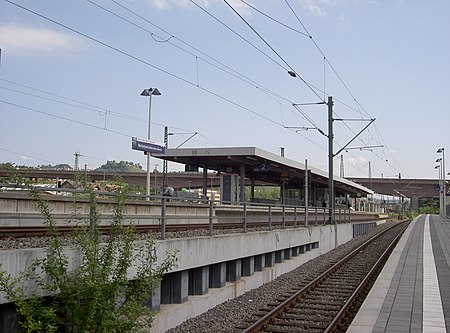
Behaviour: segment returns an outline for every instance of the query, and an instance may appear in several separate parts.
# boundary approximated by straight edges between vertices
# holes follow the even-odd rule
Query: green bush
[[[161,279],[163,274],[175,266],[176,253],[167,254],[162,264],[157,267],[154,242],[152,238],[136,240],[137,235],[132,225],[124,225],[124,193],[117,193],[110,234],[102,237],[99,226],[99,217],[93,192],[89,192],[90,202],[90,219],[74,225],[75,231],[70,248],[77,253],[77,264],[70,263],[48,206],[35,190],[29,189],[37,204],[37,208],[45,218],[45,223],[48,229],[49,239],[44,259],[35,259],[31,266],[17,277],[13,277],[4,271],[0,271],[0,291],[4,292],[9,300],[15,303],[20,319],[21,332],[66,332],[70,333],[97,332],[143,332],[151,326],[154,315],[144,304],[151,296]],[[43,298],[35,293],[30,294],[26,286],[33,282],[52,297]],[[130,271],[135,271],[134,281],[128,281]]]

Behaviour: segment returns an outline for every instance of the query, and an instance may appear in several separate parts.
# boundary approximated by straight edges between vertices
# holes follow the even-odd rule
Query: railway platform
[[[400,240],[347,332],[352,333],[360,333],[371,332],[375,333],[422,332],[450,332],[450,219],[444,219],[437,215],[420,215],[409,226]]]

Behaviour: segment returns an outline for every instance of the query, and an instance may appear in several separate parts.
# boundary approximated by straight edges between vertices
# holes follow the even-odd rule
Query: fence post
[[[89,196],[90,194],[90,198],[89,217],[89,239],[93,239],[94,235],[94,230],[96,222],[97,224],[96,218],[97,220],[97,208],[96,199],[93,191],[90,191]]]
[[[284,229],[286,225],[285,212],[285,206],[283,203],[282,210],[282,226]]]
[[[213,230],[213,207],[214,203],[212,199],[211,198],[209,205],[209,235],[212,236]]]
[[[243,231],[244,233],[247,232],[247,217],[246,202],[244,202],[243,205]]]
[[[162,198],[161,207],[161,239],[165,239],[166,223],[166,199],[164,198]]]
[[[316,206],[315,208],[315,225],[319,224],[318,223],[318,210]]]
[[[271,232],[272,228],[272,207],[273,206],[269,205],[269,229]]]
[[[294,226],[297,227],[297,208],[295,205],[294,210]]]

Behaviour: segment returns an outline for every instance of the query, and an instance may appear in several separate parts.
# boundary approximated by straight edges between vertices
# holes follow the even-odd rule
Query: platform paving
[[[427,333],[450,332],[450,219],[444,219],[437,215],[421,215],[411,223],[400,240],[347,332],[352,333],[363,333],[368,332],[377,333],[422,332]]]

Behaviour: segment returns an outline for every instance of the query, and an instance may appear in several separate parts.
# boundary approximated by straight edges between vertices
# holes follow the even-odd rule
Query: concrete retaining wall
[[[167,299],[164,294],[164,286],[158,289],[157,298],[150,301],[150,306],[160,311],[156,318],[152,332],[162,332],[181,323],[187,319],[205,312],[210,308],[227,300],[233,298],[272,280],[310,260],[335,248],[335,233],[336,227],[338,244],[342,244],[352,239],[355,227],[351,223],[334,226],[330,225],[247,233],[228,234],[208,237],[156,240],[156,249],[159,263],[167,252],[178,250],[178,267],[164,277],[162,285],[169,283],[173,290],[173,284],[182,281],[183,286],[175,286],[177,291],[174,299]],[[43,249],[0,250],[0,263],[3,269],[15,276],[32,262],[34,258],[42,257],[44,253]],[[227,262],[227,282],[223,281],[219,288],[208,287],[210,267],[216,266]],[[270,266],[267,262],[258,272],[256,262],[261,255],[265,256],[269,255],[274,261]],[[240,272],[229,280],[229,274],[236,274],[228,271],[228,266],[238,268]],[[0,317],[9,314],[6,304],[0,307]],[[192,287],[194,276],[198,287],[200,283],[200,291],[192,292]],[[71,262],[75,262],[76,258],[73,251],[66,250]],[[7,303],[4,295],[0,295],[0,304]],[[193,271],[206,273],[198,276]],[[180,276],[182,280],[175,280],[174,276]],[[164,303],[182,303],[180,304],[162,304]],[[170,281],[165,281],[167,275]],[[361,231],[361,226],[356,228]],[[188,291],[189,282],[191,287]]]

